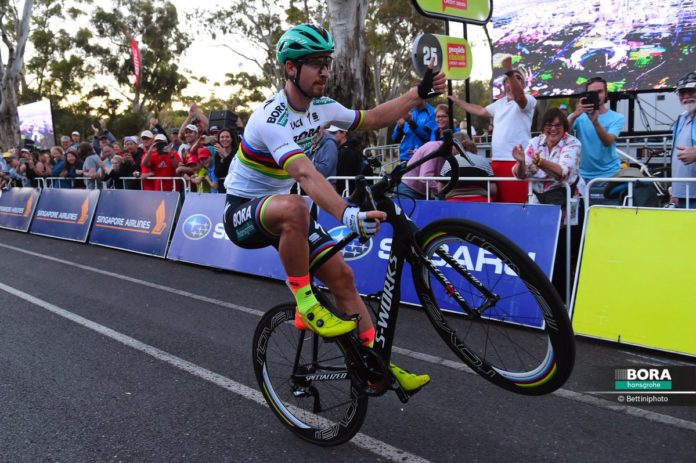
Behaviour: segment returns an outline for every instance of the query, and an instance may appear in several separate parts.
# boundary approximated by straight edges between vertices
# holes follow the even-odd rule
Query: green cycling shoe
[[[339,317],[323,306],[318,304],[310,308],[305,314],[296,309],[295,320],[295,326],[299,329],[309,329],[325,338],[332,338],[347,334],[357,328],[357,322],[353,320],[345,320]]]
[[[431,378],[429,375],[425,374],[420,375],[414,374],[397,366],[393,363],[390,363],[390,368],[392,373],[403,390],[409,394],[412,394],[417,392],[430,382]]]

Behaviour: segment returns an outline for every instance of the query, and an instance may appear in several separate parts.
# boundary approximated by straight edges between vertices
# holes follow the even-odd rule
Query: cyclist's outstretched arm
[[[362,128],[366,130],[373,130],[382,128],[393,124],[403,117],[414,107],[424,100],[419,94],[419,88],[415,86],[409,89],[405,94],[381,104],[376,107],[365,112],[365,121]],[[433,76],[432,89],[437,94],[444,92],[446,85],[446,79],[444,73],[439,73]]]

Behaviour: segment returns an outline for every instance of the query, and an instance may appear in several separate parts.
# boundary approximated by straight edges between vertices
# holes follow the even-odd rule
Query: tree
[[[367,107],[369,91],[367,87],[368,78],[367,41],[365,23],[368,11],[369,0],[327,0],[330,28],[335,40],[335,49],[331,83],[331,97],[348,107],[355,108]]]
[[[189,42],[188,36],[179,26],[177,11],[173,4],[165,0],[116,0],[108,11],[98,6],[91,17],[90,27],[80,29],[76,35],[77,44],[106,76],[115,79],[117,87],[104,84],[96,85],[92,91],[92,96],[109,95],[114,91],[120,94],[130,105],[132,112],[137,113],[143,112],[146,106],[155,113],[170,104],[173,95],[180,93],[187,85],[188,81],[179,71],[177,61],[186,49]],[[132,39],[138,40],[143,70],[140,82],[140,87],[136,89],[130,43]]]
[[[19,144],[20,138],[18,115],[17,111],[19,87],[24,65],[24,55],[29,34],[33,0],[25,0],[21,20],[17,14],[17,10],[14,4],[10,4],[9,0],[0,0],[0,34],[7,53],[7,62],[0,53],[0,138],[6,146],[15,146]]]
[[[76,39],[64,29],[64,25],[71,24],[85,13],[77,7],[70,8],[66,11],[62,0],[37,0],[33,11],[32,20],[34,26],[29,39],[33,47],[32,57],[26,62],[25,77],[22,83],[21,102],[26,103],[49,97],[55,106],[60,100],[64,100],[66,96],[73,95],[82,91],[84,80],[92,76],[93,70],[87,63],[83,52],[76,49]]]

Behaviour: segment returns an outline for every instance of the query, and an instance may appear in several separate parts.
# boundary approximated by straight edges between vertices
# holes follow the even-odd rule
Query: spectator
[[[340,130],[338,127],[331,125],[324,128],[320,134],[320,140],[313,156],[313,163],[317,171],[327,178],[336,176],[338,159],[338,154],[339,146],[334,134]],[[330,184],[335,188],[336,183],[335,179],[329,179]]]
[[[218,180],[215,176],[214,171],[214,167],[212,161],[212,156],[209,149],[205,147],[200,147],[195,155],[198,159],[197,169],[191,178],[191,182],[196,186],[196,191],[199,193],[206,193],[217,192],[218,186]]]
[[[359,148],[359,142],[354,138],[350,138],[348,132],[344,130],[339,130],[333,134],[339,145],[338,161],[336,175],[342,177],[353,177],[360,174],[368,176],[374,175],[372,167]],[[344,193],[347,197],[355,190],[355,180],[350,180],[347,184],[347,191],[345,191],[346,184],[344,180],[337,183],[337,190],[340,194]]]
[[[101,119],[100,122],[100,128],[98,128],[93,125],[91,127],[94,134],[92,142],[92,145],[96,154],[101,154],[102,147],[105,145],[116,142],[115,136],[109,132],[106,124],[106,120]]]
[[[100,168],[100,174],[102,178],[106,172],[106,169],[111,169],[111,165],[113,157],[116,154],[114,149],[111,144],[108,144],[103,147],[101,152],[99,164]]]
[[[67,188],[84,188],[84,183],[80,180],[75,180],[83,175],[82,162],[76,153],[75,149],[71,146],[66,155],[64,167],[59,176],[67,179]]]
[[[569,127],[568,121],[559,108],[550,108],[544,115],[542,121],[543,133],[529,141],[526,149],[521,145],[515,147],[513,153],[516,163],[511,171],[518,178],[530,178],[555,180],[551,182],[535,182],[532,186],[534,196],[530,202],[545,204],[556,204],[565,207],[566,192],[562,182],[566,182],[572,185],[576,184],[578,179],[578,169],[581,146],[580,141],[568,133]]]
[[[568,115],[568,105],[565,103],[563,103],[559,105],[559,108],[560,110],[567,119]]]
[[[431,137],[431,141],[443,140],[443,132],[450,129],[449,107],[445,104],[438,104],[435,110],[435,121],[437,128],[433,132]],[[459,127],[455,127],[453,132],[458,132],[461,130]]]
[[[596,108],[592,103],[586,103],[587,98],[580,98],[574,112],[569,116],[570,128],[575,130],[576,135],[582,145],[582,149],[580,157],[580,176],[587,182],[596,178],[612,177],[620,171],[621,165],[616,146],[616,142],[624,123],[624,116],[607,108],[608,94],[606,81],[600,77],[594,77],[587,82],[585,88],[586,92],[596,92],[599,103]],[[593,202],[602,202],[604,198],[604,192],[607,182],[602,182],[593,185],[597,194],[590,193]]]
[[[13,155],[7,158],[8,170],[7,172],[12,186],[23,187],[30,187],[31,183],[25,174],[26,170],[26,162],[23,163],[17,156]]]
[[[560,205],[564,213],[564,223],[567,219],[566,202],[566,189],[560,182],[566,182],[571,185],[571,197],[576,195],[576,186],[579,177],[578,170],[581,148],[580,141],[568,133],[569,122],[560,109],[551,108],[544,115],[542,121],[543,133],[529,141],[526,151],[522,146],[515,147],[513,154],[517,162],[512,171],[519,178],[553,179],[553,182],[533,183],[534,196],[531,202],[535,203]],[[566,228],[562,227],[560,232],[558,241],[552,281],[561,296],[565,297],[567,288],[565,284],[566,268]],[[575,269],[580,243],[580,225],[571,230],[571,269]],[[577,213],[581,214],[581,207]]]
[[[65,166],[65,152],[62,147],[58,146],[54,146],[51,150],[51,154],[53,157],[53,165],[51,175],[51,177],[59,177]],[[63,188],[70,188],[69,182],[65,180],[60,180],[58,181],[53,181],[51,185],[52,187]]]
[[[223,128],[218,134],[218,142],[215,146],[216,152],[219,154],[214,158],[215,164],[214,172],[218,180],[218,192],[225,193],[224,181],[229,170],[230,164],[235,155],[237,147],[235,145],[235,135],[232,128]]]
[[[505,77],[503,83],[505,91],[505,96],[485,107],[466,102],[454,96],[449,97],[453,102],[462,107],[469,113],[482,117],[492,118],[496,128],[492,133],[492,169],[497,177],[510,177],[511,168],[515,163],[512,153],[514,147],[521,144],[525,145],[531,137],[531,127],[537,100],[532,96],[524,93],[525,85],[525,79],[523,74],[520,70],[511,68],[511,58],[507,57],[503,62]],[[497,200],[502,202],[525,203],[527,199],[527,182],[501,182],[498,186]]]
[[[71,146],[77,150],[78,147],[81,142],[81,136],[80,132],[74,130],[71,134]]]
[[[696,116],[696,72],[689,72],[678,81],[677,88],[679,100],[685,110],[678,118],[674,127],[672,157],[672,178],[696,178],[696,124],[694,120]],[[675,182],[672,187],[672,195],[671,202],[677,207],[686,209],[687,187],[688,186],[689,209],[696,209],[696,183]]]
[[[435,124],[435,113],[434,108],[430,104],[423,100],[406,115],[406,117],[398,120],[392,134],[392,139],[396,142],[400,142],[400,161],[408,161],[417,149],[430,140]]]
[[[178,152],[180,147],[182,144],[182,142],[179,136],[179,129],[174,127],[171,131],[171,145],[172,145],[171,149]]]
[[[182,161],[177,152],[171,149],[164,134],[157,134],[154,139],[154,143],[145,155],[143,159],[143,170],[146,167],[152,171],[154,177],[176,177],[176,169]],[[177,182],[170,180],[157,179],[150,181],[143,181],[143,188],[160,191],[182,191],[181,182]],[[146,188],[146,184],[152,183],[152,189],[149,184]]]
[[[168,143],[169,141],[166,132],[162,126],[160,124],[158,119],[153,117],[151,117],[149,123],[149,129],[153,134],[154,135],[160,134],[164,135],[167,142]]]
[[[185,133],[186,126],[192,125],[196,127],[196,131],[201,134],[207,131],[209,123],[208,119],[199,108],[195,102],[190,107],[187,117],[182,124],[180,128],[180,133],[183,132]],[[185,154],[180,153],[183,159]]]
[[[121,164],[121,178],[134,177],[139,177],[140,173],[140,162],[142,158],[142,149],[138,145],[138,136],[128,136],[124,138],[124,145],[123,160]],[[133,189],[137,190],[141,189],[141,184],[139,180],[131,179],[123,180],[125,189]]]
[[[67,151],[69,147],[70,148],[72,144],[71,139],[69,136],[63,135],[65,136],[61,136],[61,141],[60,139],[61,147],[61,149],[62,147],[64,155]]]
[[[405,197],[417,200],[423,200],[428,199],[427,193],[433,196],[440,191],[442,187],[442,183],[435,180],[416,180],[404,178],[397,188],[396,193],[396,197]],[[446,159],[439,157],[426,162],[415,169],[407,173],[405,177],[438,177],[444,163]],[[407,164],[407,167],[434,151],[442,145],[443,141],[430,141],[417,149]]]
[[[82,176],[87,177],[86,186],[89,189],[96,189],[101,187],[101,182],[98,180],[101,178],[100,165],[100,156],[96,154],[92,145],[86,142],[82,142],[79,146],[77,152],[78,157],[83,160],[82,171],[83,171]]]
[[[124,159],[121,155],[114,155],[111,159],[110,165],[104,165],[103,170],[104,173],[103,178],[108,188],[121,189],[125,188],[121,179],[124,175],[121,169],[123,165]],[[130,176],[131,174],[126,175]]]
[[[199,138],[199,130],[197,126],[193,124],[187,124],[183,130],[185,143],[181,144],[179,148],[179,154],[182,159],[186,159],[191,148],[196,142]]]
[[[34,172],[37,177],[45,179],[52,176],[53,164],[49,152],[42,152],[39,156],[39,158],[34,167]]]
[[[497,193],[497,186],[495,182],[466,181],[466,177],[493,177],[494,174],[490,164],[490,160],[483,156],[479,155],[476,144],[461,132],[453,135],[456,143],[460,143],[462,152],[458,149],[455,156],[458,166],[459,181],[445,196],[446,201],[463,202],[489,202],[489,197],[492,198]],[[439,176],[448,177],[451,175],[451,167],[449,163],[444,163]]]
[[[153,132],[149,130],[146,130],[141,133],[140,139],[141,137],[141,147],[140,145],[141,151],[140,162],[142,162],[142,157],[146,151],[147,152],[154,142],[154,136]]]
[[[11,156],[9,152],[5,152],[0,159],[0,189],[5,189],[9,187],[10,180],[9,171],[9,166],[6,160]]]

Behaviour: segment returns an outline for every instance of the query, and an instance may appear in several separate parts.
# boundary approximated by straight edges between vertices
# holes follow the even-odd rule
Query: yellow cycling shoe
[[[390,363],[390,368],[394,376],[403,390],[410,394],[417,392],[430,382],[431,378],[428,374],[418,375],[411,373],[397,366],[393,363]]]
[[[345,320],[337,316],[327,309],[319,304],[317,304],[304,313],[297,311],[296,314],[301,316],[301,320],[307,328],[325,338],[331,338],[347,334],[351,331],[357,329],[357,322],[353,320]],[[300,328],[300,324],[296,320],[295,325]]]

